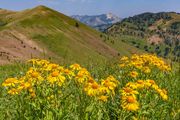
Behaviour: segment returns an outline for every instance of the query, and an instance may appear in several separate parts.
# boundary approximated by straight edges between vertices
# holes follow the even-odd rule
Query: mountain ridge
[[[85,24],[98,30],[101,30],[102,31],[114,23],[121,21],[121,19],[117,16],[111,13],[106,13],[108,14],[94,15],[76,15],[70,16],[73,18]],[[103,30],[101,27],[101,26],[105,28]]]
[[[145,50],[146,51],[150,52],[155,53],[161,56],[176,59],[176,57],[180,57],[180,14],[175,12],[163,12],[155,13],[148,12],[144,13],[123,19],[122,21],[114,24],[108,28],[106,29],[106,33],[110,35],[111,36],[115,36],[120,38],[122,36],[128,36],[135,37],[139,39],[139,41],[137,41],[127,40],[126,42],[131,44],[132,45]]]
[[[112,47],[115,45],[109,45],[111,44],[104,41],[107,39],[106,35],[91,28],[82,23],[54,10],[43,6],[39,6],[34,8],[21,11],[13,12],[0,12],[0,20],[2,23],[0,26],[0,64],[5,64],[13,62],[14,60],[23,61],[32,58],[38,58],[51,59],[60,62],[67,62],[71,63],[73,62],[86,63],[90,60],[97,64],[100,62],[105,61],[109,59],[113,59],[114,57],[118,57],[118,54],[124,55],[127,54],[131,54],[132,50],[136,50],[136,48],[130,47],[132,49],[125,49],[118,51],[119,46],[117,47]],[[111,38],[108,38],[109,41],[112,41]]]

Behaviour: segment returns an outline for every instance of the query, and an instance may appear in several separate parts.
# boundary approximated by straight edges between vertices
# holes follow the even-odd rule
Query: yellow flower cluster
[[[171,69],[171,67],[165,63],[162,59],[157,57],[156,55],[149,54],[137,55],[135,54],[130,57],[131,58],[126,57],[122,57],[120,60],[120,65],[118,65],[122,68],[127,67],[133,67],[137,69],[141,70],[145,73],[150,73],[152,69],[153,67],[154,69],[154,67],[159,69],[163,71],[170,71]]]
[[[31,66],[25,74],[25,75],[19,78],[9,78],[5,80],[2,84],[7,90],[9,94],[13,95],[22,93],[25,94],[31,98],[35,98],[39,95],[38,91],[48,91],[48,95],[46,92],[44,98],[51,100],[57,94],[61,94],[62,93],[61,89],[66,87],[70,84],[71,86],[76,87],[89,96],[95,98],[93,99],[99,100],[105,102],[107,101],[109,97],[113,97],[115,95],[115,91],[119,85],[119,81],[117,80],[111,75],[106,78],[99,81],[94,79],[88,71],[88,70],[82,67],[78,64],[73,64],[67,67],[61,66],[57,64],[51,63],[46,60],[33,59],[28,61],[28,63],[31,63]],[[168,98],[166,90],[162,89],[161,90],[154,80],[148,80],[138,80],[135,82],[131,82],[127,83],[125,87],[121,90],[121,104],[122,108],[131,111],[137,111],[139,108],[139,103],[137,97],[139,94],[139,90],[146,90],[153,89],[161,96],[163,100],[167,100]],[[147,69],[143,72],[148,73],[154,66],[161,70],[169,71],[170,67],[167,65],[160,59],[153,55],[134,55],[130,58],[126,57],[120,58],[124,63],[119,66],[124,67],[128,67],[132,68],[134,67],[141,70]],[[134,78],[141,75],[133,69],[129,69],[132,71],[128,75]]]
[[[139,90],[140,90],[144,89],[149,90],[149,88],[151,88],[155,90],[162,98],[163,100],[167,100],[168,99],[167,92],[166,90],[162,89],[161,90],[157,84],[156,84],[154,80],[137,80],[137,82],[131,82],[127,83],[125,87],[120,91],[122,96],[121,101],[121,105],[123,109],[130,111],[137,111],[139,108],[139,104],[137,100],[137,95],[139,94]]]
[[[118,80],[117,80],[112,76],[111,75],[104,80],[103,81],[102,79],[100,84],[94,79],[92,77],[89,72],[85,68],[81,68],[80,65],[76,64],[71,65],[70,67],[75,75],[75,79],[79,84],[83,85],[83,88],[85,92],[88,96],[92,96],[102,101],[106,102],[110,94],[111,95],[115,95],[115,89],[118,85],[119,84]]]
[[[28,91],[29,94],[30,92],[31,97],[35,97],[36,96],[35,89],[38,87],[36,86],[41,86],[41,84],[46,84],[46,86],[53,87],[54,85],[63,86],[61,85],[65,82],[67,74],[65,73],[65,69],[63,69],[63,67],[56,64],[53,64],[45,60],[33,59],[28,62],[32,63],[32,68],[31,66],[27,72],[26,72],[25,76],[23,76],[19,78],[9,78],[5,80],[2,84],[2,86],[6,87],[8,89],[8,93],[14,95],[14,94],[18,94],[23,91]]]
[[[85,85],[84,90],[89,96],[94,96],[98,98],[100,100],[104,101],[104,102],[108,100],[106,99],[110,96],[108,95],[115,95],[115,89],[118,85],[119,83],[120,82],[113,77],[114,76],[110,76],[108,77],[104,80],[101,80],[101,82],[99,85],[94,79],[90,78],[89,79]]]
[[[78,64],[74,64],[69,66],[69,68],[65,68],[62,66],[57,65],[59,64],[50,63],[49,61],[36,59],[32,59],[32,60],[27,61],[32,64],[32,65],[23,77],[19,78],[9,78],[4,81],[2,85],[8,89],[8,93],[13,95],[21,93],[23,91],[28,91],[31,97],[35,97],[36,96],[36,92],[37,86],[41,86],[45,85],[46,90],[47,89],[49,88],[54,89],[54,87],[59,87],[59,88],[68,80],[75,80],[75,84],[76,83],[81,86],[87,95],[96,97],[100,100],[105,101],[107,101],[108,95],[114,95],[115,93],[114,91],[117,86],[119,82],[112,76],[110,76],[106,79],[101,81],[101,84],[98,84],[91,76],[87,69],[83,68]]]

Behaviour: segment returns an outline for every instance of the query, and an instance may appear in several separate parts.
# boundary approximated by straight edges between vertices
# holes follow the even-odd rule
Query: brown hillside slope
[[[0,27],[0,64],[8,63],[17,60],[26,60],[32,57],[38,57],[43,58],[45,53],[46,58],[52,57],[59,60],[65,59],[69,60],[78,61],[84,61],[90,59],[89,56],[94,58],[103,60],[117,56],[117,51],[106,44],[103,41],[100,37],[100,33],[90,28],[85,25],[78,22],[58,12],[48,8],[44,6],[37,6],[39,7],[18,12],[14,12],[6,10],[0,10],[0,22],[3,23]],[[75,25],[78,24],[78,26]]]
[[[5,10],[0,10],[0,64],[12,63],[14,61],[23,61],[32,58],[40,58],[51,59],[58,62],[72,63],[77,62],[83,64],[85,64],[89,62],[97,64],[101,63],[105,61],[110,60],[119,56],[120,55],[129,55],[135,51],[139,51],[138,49],[127,44],[113,39],[108,37],[102,33],[95,30],[63,14],[44,6],[39,6],[32,9],[29,9],[22,11],[17,12]]]

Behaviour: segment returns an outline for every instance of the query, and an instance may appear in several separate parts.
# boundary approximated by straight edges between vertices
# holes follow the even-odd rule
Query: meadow
[[[178,120],[180,117],[180,73],[177,63],[170,65],[165,61],[155,55],[147,54],[137,55],[135,54],[130,57],[123,56],[116,62],[109,62],[97,67],[90,63],[82,65],[76,63],[74,64],[58,64],[50,61],[38,59],[32,59],[23,64],[19,64],[0,66],[0,120],[9,120],[13,119],[20,120],[83,120],[147,120]]]

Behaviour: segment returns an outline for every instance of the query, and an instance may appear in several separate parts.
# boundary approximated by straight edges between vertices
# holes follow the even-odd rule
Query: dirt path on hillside
[[[32,58],[41,57],[43,53],[46,53],[46,51],[39,47],[39,45],[37,43],[30,39],[25,35],[16,31],[5,30],[0,32],[0,65],[9,63],[15,61],[21,61],[26,60]]]

